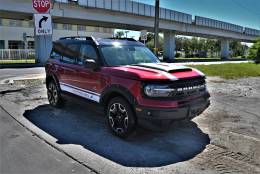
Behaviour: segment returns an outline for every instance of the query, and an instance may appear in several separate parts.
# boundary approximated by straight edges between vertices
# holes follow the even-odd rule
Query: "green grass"
[[[34,59],[29,59],[27,60],[0,60],[0,64],[24,64],[28,63],[33,64],[31,63],[36,63]]]
[[[191,67],[197,68],[208,76],[218,76],[227,79],[233,79],[251,77],[256,77],[260,76],[260,64],[248,63],[241,63],[239,64],[226,64],[208,65],[191,65]]]
[[[180,57],[175,59],[180,60],[191,60],[202,59],[209,60],[213,59],[217,59],[222,60],[219,58],[202,58],[198,57],[194,58],[186,58]]]
[[[197,59],[206,60],[217,60],[215,59],[220,60],[222,59],[220,57],[208,58],[204,58],[198,57],[190,58],[178,57],[180,58],[176,58],[176,60],[199,60]],[[246,58],[242,58],[241,56],[239,57],[234,57],[230,58],[230,60],[235,59],[244,59]]]

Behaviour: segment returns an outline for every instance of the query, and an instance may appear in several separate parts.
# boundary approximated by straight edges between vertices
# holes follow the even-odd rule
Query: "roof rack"
[[[74,39],[79,39],[92,40],[92,37],[84,36],[70,36],[68,37],[62,37],[58,40]]]
[[[138,42],[138,41],[132,38],[107,38],[109,39],[118,40],[122,40],[133,41]]]
[[[83,39],[95,42],[95,44],[99,45],[98,44],[98,43],[94,37],[92,36],[70,36],[68,37],[63,37],[59,38],[59,40],[74,39],[74,40],[79,39],[77,40],[82,39]]]

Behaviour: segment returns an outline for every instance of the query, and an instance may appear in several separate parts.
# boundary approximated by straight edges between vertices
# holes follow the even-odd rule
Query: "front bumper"
[[[136,110],[136,114],[138,118],[138,119],[163,120],[174,120],[191,119],[201,114],[204,110],[208,108],[210,104],[210,102],[209,98],[202,98],[204,99],[199,99],[189,102],[184,105],[180,107],[171,109],[159,108],[148,108],[140,107],[140,109]]]

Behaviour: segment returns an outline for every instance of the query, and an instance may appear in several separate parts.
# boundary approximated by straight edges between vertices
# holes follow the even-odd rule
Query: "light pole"
[[[154,30],[154,52],[158,57],[158,45],[159,29],[159,20],[160,4],[160,0],[155,0],[155,15]]]

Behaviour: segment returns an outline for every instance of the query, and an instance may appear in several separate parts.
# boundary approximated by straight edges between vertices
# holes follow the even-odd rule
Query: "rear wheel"
[[[59,90],[58,89],[58,88],[55,82],[53,80],[51,81],[47,84],[47,93],[49,102],[52,106],[57,107],[59,108],[63,106],[64,103]]]
[[[125,138],[129,136],[134,130],[136,125],[136,121],[134,113],[129,103],[124,99],[120,97],[116,97],[112,99],[111,99],[108,105],[106,110],[106,114],[108,121],[109,126],[114,134],[122,138]]]

